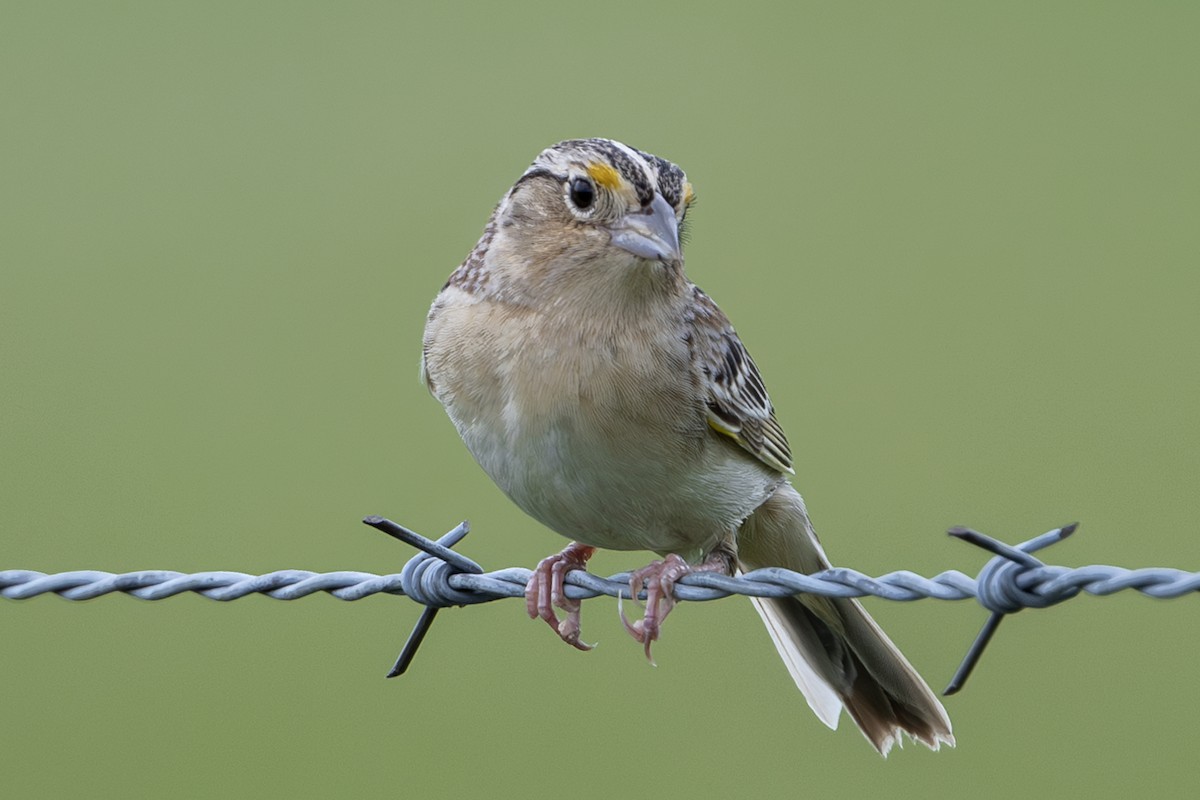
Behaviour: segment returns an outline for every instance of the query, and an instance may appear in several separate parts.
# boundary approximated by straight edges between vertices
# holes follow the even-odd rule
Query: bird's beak
[[[682,260],[678,234],[678,225],[674,210],[657,191],[652,201],[644,210],[629,213],[611,228],[612,244],[644,259],[672,262]]]

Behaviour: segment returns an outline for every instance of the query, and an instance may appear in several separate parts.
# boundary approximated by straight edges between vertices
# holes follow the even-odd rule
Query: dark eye
[[[582,178],[575,178],[571,180],[569,188],[569,196],[572,203],[580,210],[585,210],[591,207],[595,198],[594,188],[590,182]]]

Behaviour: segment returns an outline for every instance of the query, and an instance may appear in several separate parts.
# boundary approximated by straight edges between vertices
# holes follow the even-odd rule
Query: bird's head
[[[496,246],[519,256],[524,263],[558,271],[660,264],[677,271],[683,265],[679,230],[695,194],[682,169],[667,161],[610,139],[593,138],[560,142],[542,152],[499,204],[493,221]]]

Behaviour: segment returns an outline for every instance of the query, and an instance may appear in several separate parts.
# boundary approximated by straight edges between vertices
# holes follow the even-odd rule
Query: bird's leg
[[[632,573],[630,579],[630,592],[635,601],[644,584],[646,591],[646,608],[642,619],[631,624],[622,611],[621,617],[626,629],[635,640],[644,644],[645,654],[651,664],[655,664],[651,652],[651,646],[659,637],[661,625],[675,605],[674,590],[675,583],[685,575],[695,572],[720,572],[731,575],[737,558],[732,550],[724,546],[719,546],[700,565],[690,565],[678,554],[670,554],[660,561],[656,561]]]
[[[567,573],[574,569],[583,569],[595,551],[594,547],[573,542],[558,554],[543,559],[532,573],[525,590],[526,609],[530,618],[539,618],[547,622],[565,642],[580,650],[589,651],[594,646],[579,640],[581,601],[567,597],[564,588],[564,580]],[[567,612],[566,618],[560,621],[554,610],[555,606]]]

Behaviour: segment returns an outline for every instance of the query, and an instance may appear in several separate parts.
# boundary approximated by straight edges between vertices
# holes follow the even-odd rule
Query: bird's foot
[[[530,618],[539,618],[548,623],[565,642],[580,650],[586,651],[595,647],[580,640],[580,625],[581,601],[567,597],[564,588],[564,580],[567,573],[574,569],[584,569],[596,548],[573,542],[561,552],[540,561],[530,578],[525,589],[526,610]],[[567,612],[565,619],[560,620],[554,611],[555,607]]]
[[[655,664],[651,650],[652,645],[659,637],[662,624],[676,604],[674,596],[674,586],[679,579],[690,573],[716,571],[731,573],[733,561],[730,555],[722,551],[715,552],[699,565],[690,565],[678,554],[669,554],[663,559],[633,572],[630,577],[630,594],[635,601],[644,585],[646,592],[646,603],[643,618],[631,623],[622,610],[621,619],[626,629],[635,640],[643,644],[646,656],[651,664]]]

